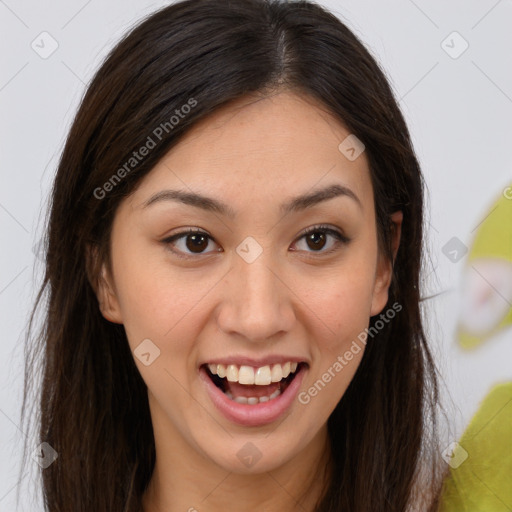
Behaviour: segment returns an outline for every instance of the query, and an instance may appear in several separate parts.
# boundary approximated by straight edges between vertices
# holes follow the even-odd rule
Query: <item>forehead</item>
[[[343,185],[353,191],[363,203],[374,202],[367,160],[364,151],[356,159],[348,158],[343,149],[351,132],[319,103],[309,97],[289,92],[281,92],[264,98],[245,97],[230,103],[197,123],[142,181],[130,201],[133,207],[139,206],[148,196],[166,188],[203,192],[229,203],[235,212],[248,206],[247,199],[258,205],[278,195],[280,205],[285,197],[291,197],[335,183]]]

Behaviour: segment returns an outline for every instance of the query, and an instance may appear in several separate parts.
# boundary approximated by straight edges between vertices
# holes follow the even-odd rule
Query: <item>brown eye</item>
[[[207,236],[201,234],[186,235],[186,246],[190,251],[195,252],[201,252],[207,248],[208,244]]]
[[[162,242],[171,246],[171,250],[180,257],[187,258],[208,254],[212,252],[221,252],[221,249],[207,251],[210,242],[216,245],[216,243],[211,236],[202,231],[191,229],[185,232],[179,233],[167,238]],[[328,254],[339,249],[341,245],[346,244],[351,241],[347,237],[337,230],[328,227],[320,226],[313,226],[298,239],[299,243],[304,239],[306,243],[306,249],[300,249],[307,253],[318,253],[319,255]],[[322,250],[327,246],[328,250]]]
[[[340,232],[329,227],[323,226],[314,226],[306,231],[298,240],[297,244],[304,239],[306,243],[306,249],[299,249],[309,253],[319,253],[319,255],[328,254],[337,250],[341,245],[349,243],[350,239]],[[329,247],[325,250],[322,250],[326,247]]]
[[[325,244],[326,240],[326,236],[325,233],[319,232],[313,232],[315,233],[308,234],[306,238],[309,249],[310,248],[314,250],[319,250],[323,248]]]
[[[162,242],[171,246],[171,250],[179,256],[186,258],[192,255],[202,255],[213,251],[205,252],[211,242],[215,243],[211,237],[204,232],[191,229],[185,232],[179,233],[167,238]]]

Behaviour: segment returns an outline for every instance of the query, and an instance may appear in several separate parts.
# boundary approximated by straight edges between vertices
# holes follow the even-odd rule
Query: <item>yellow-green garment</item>
[[[512,512],[512,382],[495,386],[486,397],[461,438],[450,463],[450,472],[444,483],[440,512]]]

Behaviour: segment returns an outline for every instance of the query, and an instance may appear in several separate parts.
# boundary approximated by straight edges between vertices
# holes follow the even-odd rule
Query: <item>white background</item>
[[[431,263],[427,271],[428,293],[442,293],[428,302],[429,332],[452,404],[448,404],[453,436],[459,436],[491,384],[512,379],[512,333],[510,329],[471,353],[458,350],[454,336],[458,310],[458,287],[465,259],[453,264],[440,250],[453,235],[469,246],[475,228],[485,218],[492,203],[512,181],[512,79],[511,56],[512,0],[444,1],[409,0],[377,1],[352,0],[320,2],[341,17],[371,49],[388,74],[408,122],[429,189],[430,224],[428,230]],[[0,293],[1,328],[0,365],[0,512],[20,510],[42,510],[42,506],[23,501],[16,509],[15,496],[19,480],[20,450],[24,435],[19,428],[23,367],[23,334],[40,274],[33,249],[42,233],[44,207],[64,139],[86,84],[111,47],[135,21],[169,2],[114,0],[108,2],[76,0],[45,2],[14,0],[0,0],[1,67],[0,72],[0,174],[0,224],[1,228]],[[58,42],[58,49],[47,59],[41,58],[30,45],[45,30]],[[449,56],[440,44],[456,30],[470,46],[457,60]],[[21,480],[24,495],[29,487],[28,476]],[[454,49],[462,48],[455,38]]]

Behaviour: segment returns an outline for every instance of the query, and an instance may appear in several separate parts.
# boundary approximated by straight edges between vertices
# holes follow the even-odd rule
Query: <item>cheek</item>
[[[174,408],[178,409],[190,400],[190,396],[182,390],[189,389],[196,373],[194,363],[198,359],[196,341],[203,326],[199,317],[201,309],[201,300],[205,293],[204,288],[208,284],[202,281],[194,287],[190,274],[174,271],[169,265],[147,260],[145,265],[135,265],[136,259],[121,259],[117,276],[119,301],[127,339],[137,367],[148,388],[155,396],[159,404],[174,404],[167,412],[172,417]],[[142,354],[150,353],[148,366],[144,361]],[[175,404],[181,404],[178,408]]]
[[[316,425],[325,423],[339,401],[344,395],[358,368],[364,353],[365,347],[361,334],[368,327],[372,300],[372,266],[361,262],[351,264],[351,271],[341,270],[332,274],[329,280],[319,279],[309,284],[309,305],[318,318],[316,325],[321,331],[309,332],[310,339],[315,340],[311,345],[315,362],[299,396],[298,401]]]
[[[328,337],[328,341],[335,345],[351,336],[357,336],[362,330],[368,326],[372,302],[374,278],[374,268],[371,263],[359,259],[345,263],[335,268],[329,269],[328,274],[310,279],[303,280],[303,291],[306,301],[312,310],[325,325],[332,336]]]
[[[332,284],[333,288],[329,293],[325,293],[325,298],[322,305],[322,309],[328,317],[333,331],[337,332],[341,331],[345,331],[352,326],[356,326],[367,323],[371,306],[371,284],[360,278],[352,277],[345,279],[339,279]]]
[[[174,349],[180,351],[180,341],[188,338],[179,335],[180,328],[186,326],[190,336],[190,329],[200,327],[188,320],[194,315],[194,308],[201,300],[211,280],[210,288],[215,284],[212,277],[200,278],[194,287],[193,276],[189,273],[176,270],[161,256],[134,250],[119,256],[114,263],[116,272],[117,295],[125,329],[132,349],[145,338],[150,338],[162,347],[165,339],[172,337],[176,342]]]

